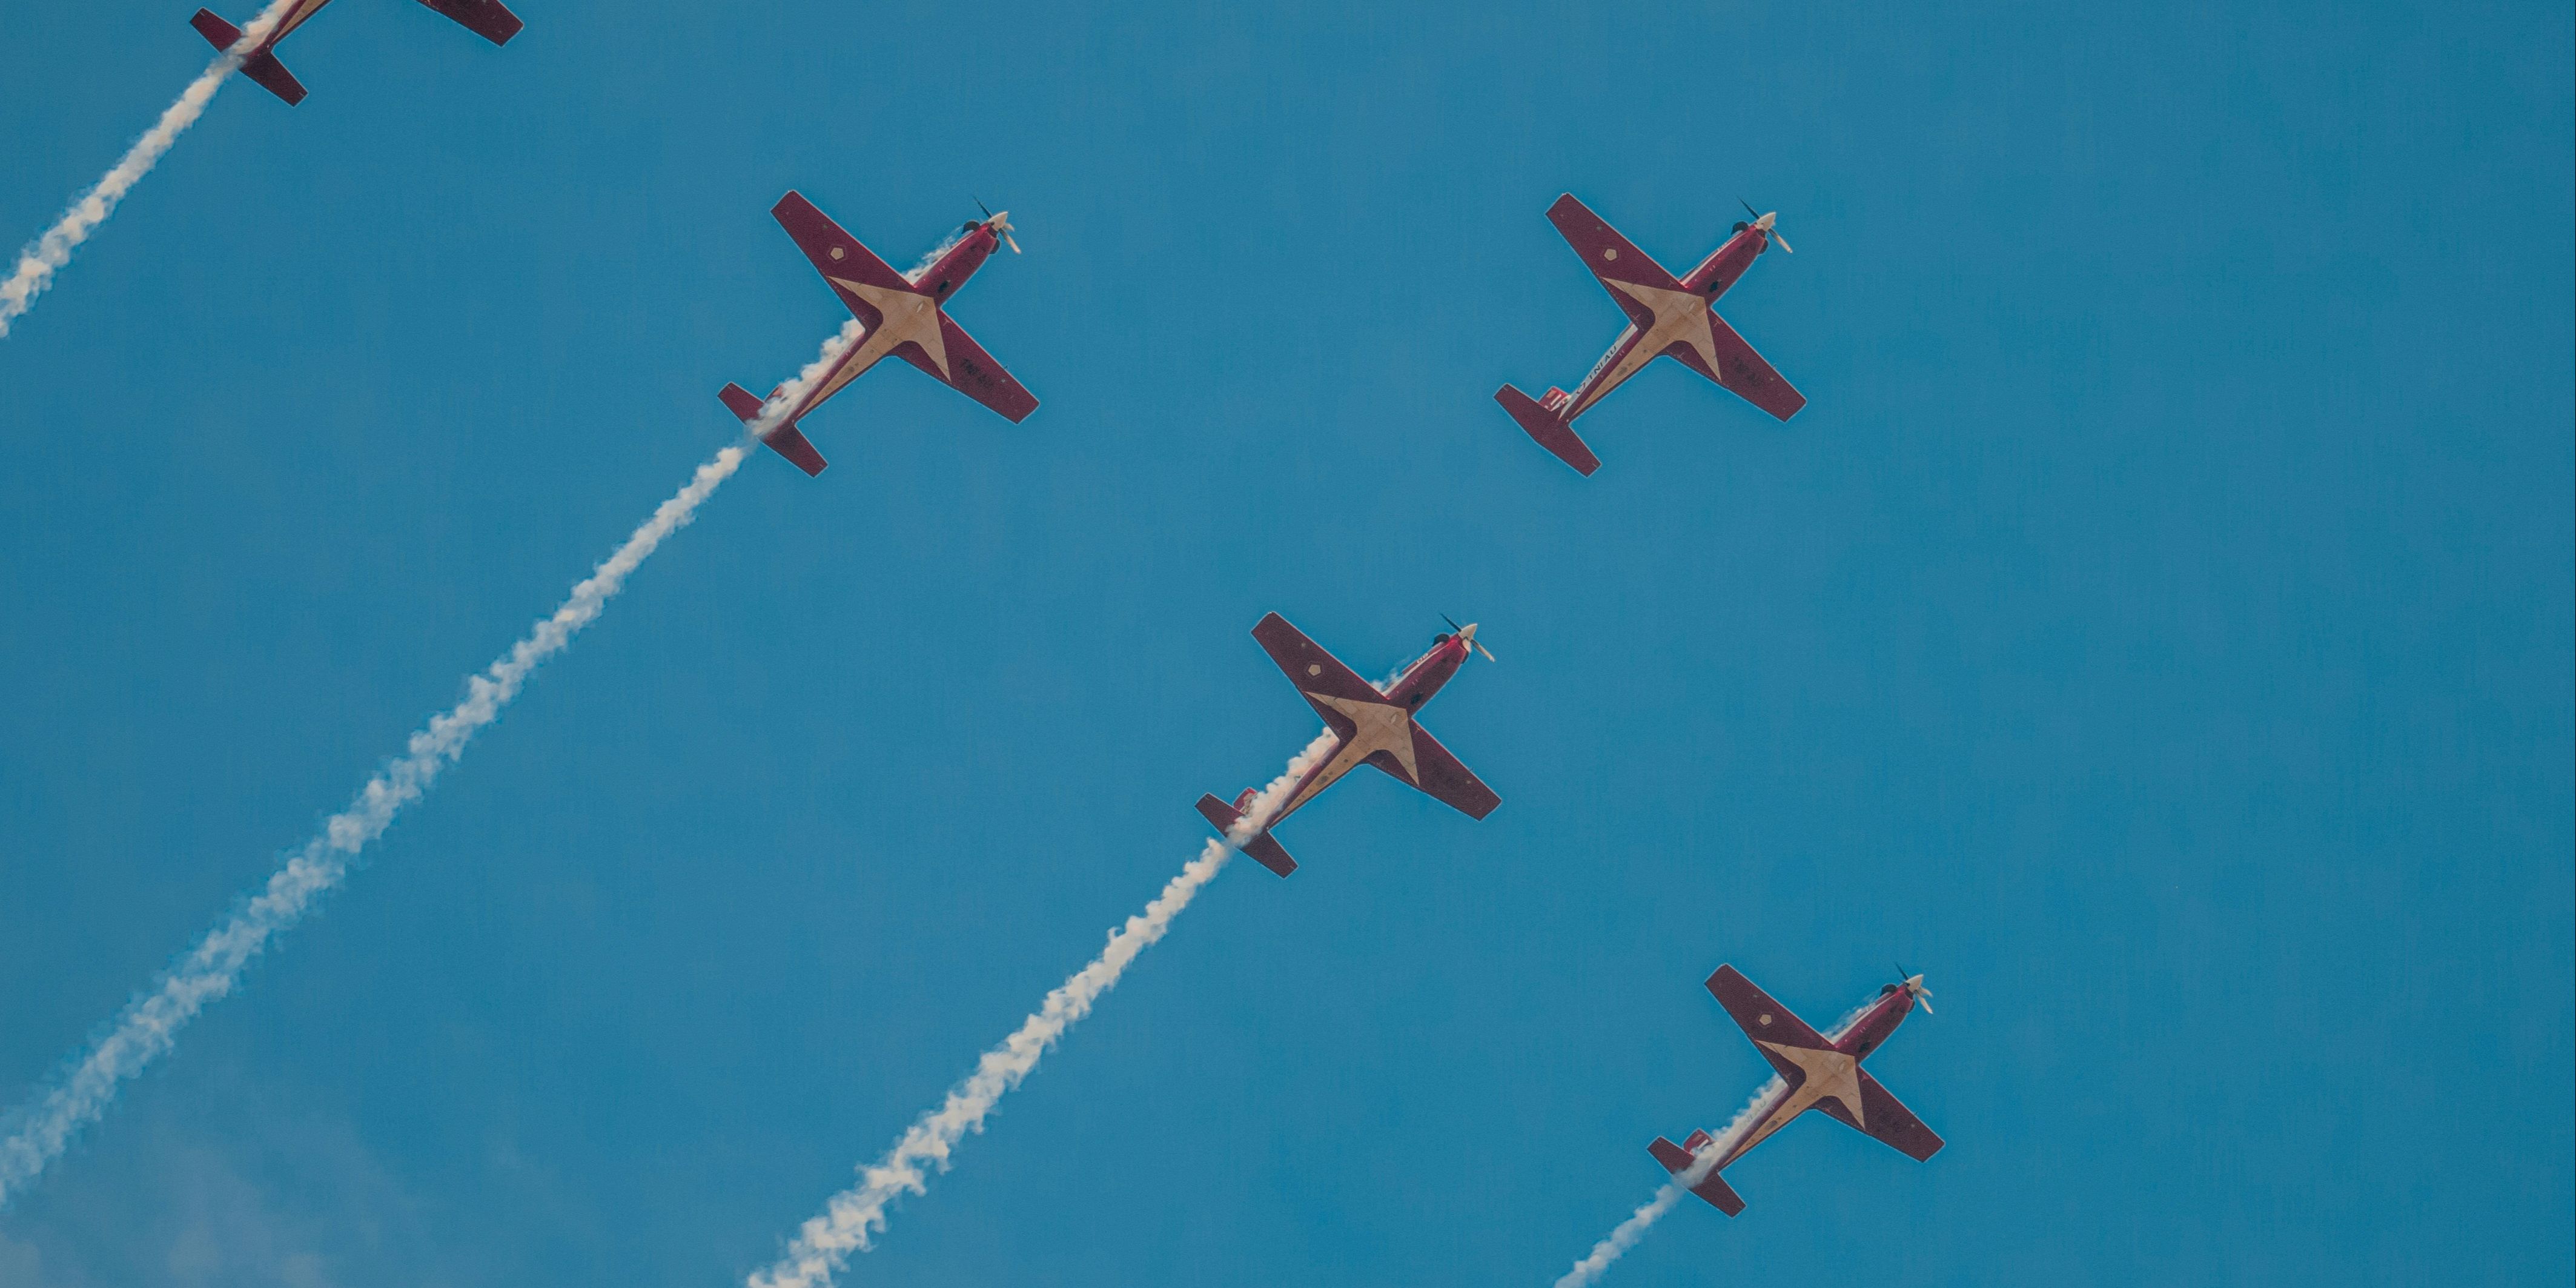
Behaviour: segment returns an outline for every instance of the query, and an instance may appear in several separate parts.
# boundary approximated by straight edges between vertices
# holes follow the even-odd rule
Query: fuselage
[[[1001,240],[989,226],[979,221],[930,265],[907,275],[918,292],[911,298],[895,298],[898,294],[843,280],[840,285],[864,296],[873,296],[882,316],[879,325],[848,349],[783,422],[792,424],[848,385],[908,340],[920,345],[935,363],[945,361],[939,339],[939,307],[969,280],[997,248]]]
[[[325,6],[331,0],[296,0],[280,18],[277,23],[246,55],[246,59],[272,51],[277,43]]]
[[[1409,719],[1457,673],[1468,655],[1469,643],[1455,634],[1438,636],[1433,648],[1383,690],[1387,704],[1397,709],[1409,730]],[[1378,748],[1370,744],[1368,729],[1363,728],[1353,737],[1336,736],[1329,753],[1305,773],[1280,809],[1268,819],[1263,830],[1276,825],[1361,763]],[[1395,717],[1390,713],[1387,727],[1392,728]]]
[[[1575,389],[1558,413],[1562,420],[1571,422],[1680,338],[1662,332],[1694,322],[1705,330],[1705,310],[1727,292],[1769,245],[1769,236],[1759,228],[1746,223],[1688,274],[1679,279],[1684,291],[1700,299],[1696,313],[1686,317],[1679,313],[1659,311],[1658,344],[1642,345],[1647,336],[1633,321]]]
[[[1752,1122],[1733,1142],[1720,1142],[1726,1149],[1711,1171],[1723,1170],[1817,1102],[1828,1090],[1813,1074],[1798,1086],[1783,1086],[1754,1108]],[[1886,1041],[1916,1005],[1916,998],[1906,988],[1892,985],[1833,1041],[1833,1050],[1849,1060],[1851,1070]]]

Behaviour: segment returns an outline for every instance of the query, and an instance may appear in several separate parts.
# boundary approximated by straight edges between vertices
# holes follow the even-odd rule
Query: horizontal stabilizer
[[[278,97],[290,106],[300,103],[307,95],[307,91],[270,52],[263,51],[255,56],[245,59],[239,69],[243,75]],[[240,30],[209,10],[202,8],[191,17],[191,24],[217,51],[228,51],[243,39]]]
[[[1583,475],[1589,476],[1598,469],[1600,462],[1566,421],[1512,385],[1506,384],[1496,393],[1496,399],[1535,442]]]
[[[1279,876],[1286,877],[1298,866],[1278,842],[1265,830],[1236,847]],[[1197,809],[1231,845],[1235,844],[1234,830],[1242,817],[1239,812],[1212,794],[1204,794],[1197,803]]]
[[[498,0],[421,0],[422,4],[446,16],[497,45],[504,45],[524,28],[524,22]]]
[[[241,32],[226,20],[204,8],[200,8],[191,18],[191,25],[220,52],[228,50],[240,40]]]
[[[1738,1215],[1747,1205],[1713,1168],[1707,1175],[1691,1188],[1692,1192],[1730,1217]],[[1650,1146],[1650,1151],[1659,1163],[1678,1178],[1692,1166],[1695,1160],[1694,1153],[1659,1136]],[[1705,1133],[1695,1133],[1694,1139],[1706,1140]]]
[[[763,436],[762,441],[810,476],[818,476],[827,466],[826,462],[792,422],[784,422]],[[728,383],[719,393],[720,400],[747,426],[755,424],[763,412],[764,402],[735,383]]]
[[[272,53],[263,53],[244,62],[241,68],[242,74],[281,99],[290,106],[298,104],[307,96],[307,91],[296,78],[289,73]]]

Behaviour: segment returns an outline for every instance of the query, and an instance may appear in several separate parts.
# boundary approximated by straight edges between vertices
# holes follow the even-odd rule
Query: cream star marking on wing
[[[1342,741],[1332,758],[1316,771],[1275,816],[1283,817],[1378,751],[1387,751],[1399,762],[1409,783],[1419,783],[1409,714],[1399,705],[1308,692],[1306,697],[1347,717],[1355,727],[1353,733]]]
[[[1711,328],[1708,323],[1709,300],[1692,292],[1645,286],[1604,276],[1602,282],[1652,311],[1655,323],[1636,338],[1616,364],[1585,390],[1581,405],[1565,418],[1571,420],[1674,343],[1689,344],[1713,372],[1719,370]]]
[[[862,342],[848,351],[834,370],[808,394],[791,419],[801,418],[868,370],[906,339],[919,344],[945,381],[950,378],[937,303],[924,296],[892,288],[880,287],[827,275],[826,279],[877,308],[881,320]]]
[[[1794,1064],[1804,1072],[1804,1080],[1791,1094],[1774,1117],[1783,1120],[1828,1097],[1841,1101],[1855,1121],[1865,1125],[1856,1058],[1842,1052],[1765,1042],[1757,1043]]]

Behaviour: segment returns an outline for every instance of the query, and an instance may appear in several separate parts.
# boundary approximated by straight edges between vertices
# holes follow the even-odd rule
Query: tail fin
[[[1496,399],[1523,429],[1541,446],[1583,475],[1589,476],[1599,468],[1599,460],[1573,431],[1570,424],[1508,383],[1497,392]]]
[[[283,66],[271,52],[263,51],[243,61],[240,68],[243,74],[291,106],[300,103],[307,95],[307,90]],[[201,8],[191,19],[191,25],[219,51],[228,51],[242,39],[240,30],[209,10]]]
[[[1690,1190],[1731,1218],[1738,1215],[1747,1205],[1713,1168]],[[1679,1178],[1695,1164],[1695,1154],[1659,1136],[1650,1146],[1650,1153],[1671,1173]],[[1695,1133],[1694,1138],[1705,1143],[1707,1138],[1704,1133]]]
[[[1284,848],[1265,830],[1238,846],[1242,851],[1283,878],[1294,871],[1297,865]],[[1197,809],[1226,839],[1229,844],[1234,844],[1233,831],[1242,818],[1239,811],[1211,794],[1204,794],[1197,803]]]
[[[828,464],[791,421],[770,430],[761,440],[810,476],[819,476]],[[757,423],[765,403],[736,383],[728,383],[719,393],[720,400],[747,426]]]

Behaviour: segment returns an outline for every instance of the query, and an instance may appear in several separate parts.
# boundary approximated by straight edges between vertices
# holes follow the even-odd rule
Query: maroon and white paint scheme
[[[1657,356],[1669,356],[1785,422],[1807,401],[1713,310],[1713,305],[1776,239],[1776,213],[1737,223],[1733,235],[1687,275],[1678,280],[1569,193],[1551,206],[1547,215],[1632,323],[1572,393],[1552,387],[1542,399],[1533,399],[1508,383],[1497,392],[1496,399],[1538,444],[1588,477],[1599,467],[1597,458],[1572,430],[1572,422]]]
[[[1201,796],[1196,808],[1236,847],[1284,878],[1298,866],[1269,830],[1361,763],[1369,764],[1477,819],[1483,818],[1499,805],[1499,797],[1415,721],[1416,713],[1459,671],[1472,651],[1480,651],[1474,623],[1435,637],[1434,646],[1383,691],[1334,658],[1274,612],[1258,622],[1252,634],[1327,724],[1336,740],[1330,753],[1307,770],[1281,806],[1247,839],[1234,832],[1259,790],[1248,788],[1230,806],[1212,794]]]
[[[909,275],[897,272],[795,191],[788,192],[771,212],[865,329],[865,336],[846,350],[763,435],[763,441],[812,477],[826,469],[826,462],[797,428],[798,421],[889,354],[899,357],[1016,423],[1025,419],[1039,402],[947,315],[943,306],[1012,234],[1007,211],[962,225],[959,236],[935,261]],[[747,425],[759,424],[765,401],[730,382],[718,396]]]
[[[308,96],[305,87],[283,67],[272,52],[277,43],[319,11],[330,0],[295,0],[269,33],[244,54],[239,70],[247,77],[292,106]],[[498,0],[419,0],[424,5],[448,17],[497,45],[504,45],[523,28],[524,23]],[[240,30],[203,7],[191,18],[191,26],[220,51],[229,50],[243,38]]]
[[[1929,994],[1918,974],[1884,987],[1880,996],[1833,1040],[1821,1035],[1727,964],[1706,980],[1706,986],[1778,1073],[1784,1085],[1749,1111],[1741,1131],[1729,1142],[1717,1142],[1705,1131],[1696,1131],[1679,1146],[1660,1136],[1649,1147],[1654,1158],[1677,1177],[1703,1163],[1702,1150],[1722,1149],[1692,1191],[1729,1216],[1739,1214],[1746,1204],[1718,1174],[1800,1114],[1817,1109],[1919,1161],[1930,1159],[1945,1143],[1860,1066]]]

